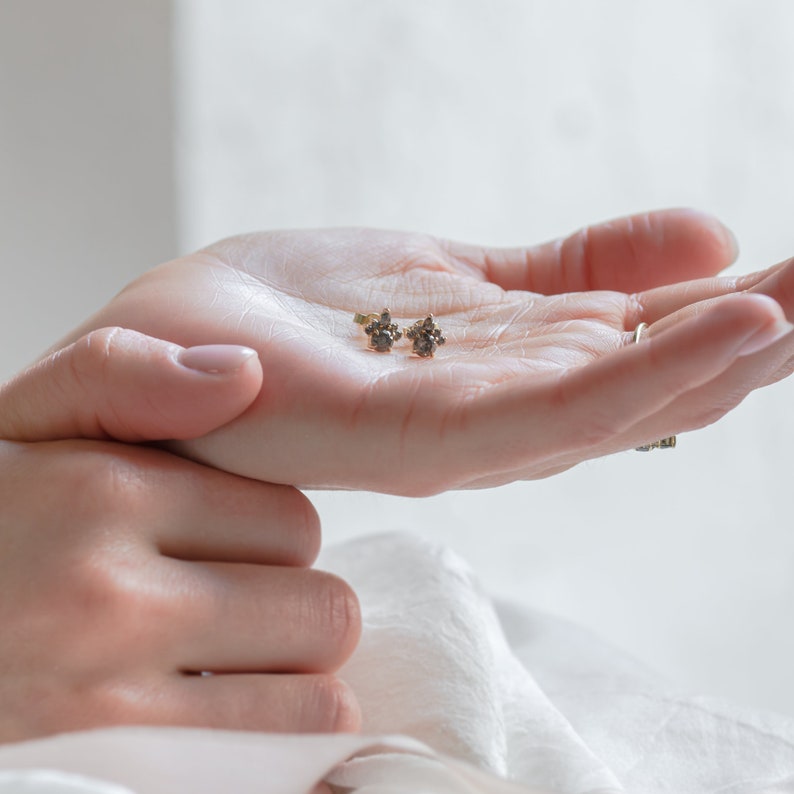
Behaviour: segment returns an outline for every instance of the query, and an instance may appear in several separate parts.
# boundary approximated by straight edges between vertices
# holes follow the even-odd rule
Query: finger
[[[198,563],[183,571],[185,592],[185,613],[180,622],[184,636],[174,645],[178,667],[184,671],[320,673],[336,670],[347,660],[357,644],[361,629],[360,609],[355,593],[343,580],[331,574],[315,570],[219,563]]]
[[[476,479],[489,471],[495,473],[519,469],[526,461],[536,459],[535,449],[545,449],[551,452],[543,457],[547,465],[556,466],[575,453],[579,460],[590,456],[586,451],[606,444],[649,416],[658,412],[681,395],[715,378],[730,367],[737,358],[772,342],[788,331],[788,324],[779,306],[766,296],[741,295],[728,297],[704,313],[679,324],[641,344],[633,345],[585,366],[567,371],[565,375],[530,388],[511,384],[480,401],[471,403],[464,425],[478,428],[477,439],[488,438],[488,446],[466,450],[481,470],[468,479]],[[528,426],[526,411],[530,404],[534,420],[524,433],[516,433],[515,428]]]
[[[661,319],[694,305],[730,294],[746,291],[758,292],[769,295],[777,300],[789,316],[794,316],[794,298],[791,294],[794,277],[794,258],[785,261],[766,270],[738,277],[705,279],[671,285],[638,294],[633,315],[627,319],[627,325],[636,324],[643,321],[652,325],[657,324]]]
[[[47,522],[47,511],[54,512],[49,524],[57,520],[78,539],[89,537],[90,523],[104,536],[126,537],[151,558],[153,550],[164,556],[183,560],[239,562],[268,565],[309,566],[315,561],[322,541],[319,516],[308,498],[290,486],[269,484],[213,469],[148,447],[82,440],[63,440],[30,444],[0,442],[0,448],[8,447],[18,460],[13,471],[21,477],[38,476],[41,481],[61,483],[60,491],[79,495],[76,503],[85,521],[80,522],[56,506],[57,499],[51,493],[38,505],[43,521]],[[117,528],[108,535],[111,524]]]
[[[738,291],[770,296],[779,304],[786,316],[794,318],[794,257],[766,271],[731,281],[735,281],[734,285],[719,283],[715,279],[713,283],[695,282],[690,285],[678,285],[670,292],[682,299],[679,306],[671,297],[661,298],[656,290],[657,299],[649,301],[641,301],[642,308],[638,309],[636,314],[627,319],[627,326],[643,321],[651,325],[647,333],[649,337],[658,334],[690,317],[701,314],[733,292]],[[731,287],[727,292],[725,287]]]
[[[794,365],[794,348],[789,339],[787,344],[782,341],[759,354],[738,362],[732,366],[731,370],[709,387],[715,414],[722,415],[737,404],[753,389],[776,381],[790,374]],[[762,273],[754,274],[741,282],[740,287],[752,294],[766,295],[774,299],[781,307],[787,317],[794,318],[794,257]],[[662,317],[649,328],[648,335],[652,336],[662,332],[667,328],[688,318],[707,311],[725,297],[719,296],[704,299]],[[691,411],[695,409],[697,401],[704,395],[694,393],[686,403]]]
[[[610,290],[631,293],[681,281],[713,276],[735,260],[738,251],[735,238],[721,223],[712,217],[692,210],[672,209],[639,214],[585,228],[566,238],[530,248],[492,249],[456,244],[450,244],[449,253],[480,273],[488,280],[508,290],[523,290],[547,295],[590,290]]]
[[[155,450],[135,450],[135,452],[153,453],[147,476],[151,482],[146,499],[157,507],[149,522],[150,536],[162,555],[186,561],[241,562],[263,565],[309,566],[316,560],[321,544],[321,524],[316,510],[308,498],[294,487],[260,482],[200,465],[163,456]],[[185,466],[193,467],[190,476],[186,476]]]
[[[130,722],[151,725],[167,725],[224,730],[244,730],[271,733],[322,733],[359,731],[361,724],[361,711],[352,690],[345,682],[330,675],[280,675],[258,674],[222,675],[185,675],[178,673],[167,678],[164,683],[146,689],[123,687],[120,692],[111,692],[110,703],[98,709],[89,724],[100,725],[123,723],[115,714],[128,714]]]
[[[300,675],[240,674],[236,675],[180,676],[159,703],[159,713],[152,721],[169,724],[232,730],[248,730],[264,732],[301,733],[352,732],[360,729],[361,713],[353,692],[344,682],[330,675]]]
[[[700,428],[712,424],[738,405],[751,391],[780,379],[791,372],[794,359],[794,335],[789,331],[772,344],[737,359],[729,368],[714,379],[693,390],[682,395],[674,401],[663,411],[645,418],[638,427],[631,428],[626,434],[626,440],[618,439],[619,449],[637,445],[637,438],[644,439],[643,443],[659,438]]]
[[[789,319],[794,321],[794,257],[771,269],[766,273],[764,278],[760,279],[755,283],[743,287],[751,292],[770,296],[780,304]]]
[[[48,697],[47,709],[30,721],[29,732],[38,735],[121,725],[154,725],[241,731],[296,733],[356,732],[361,728],[361,712],[354,693],[346,683],[331,675],[294,675],[248,674],[221,676],[200,676],[177,673],[153,679],[139,673],[132,677],[63,686]]]
[[[658,412],[643,418],[640,422],[606,442],[591,449],[589,458],[601,457],[618,451],[635,449],[659,439],[700,429],[716,422],[736,407],[751,391],[774,380],[776,376],[771,371],[776,367],[748,365],[754,356],[740,357],[726,372],[713,380],[677,398]],[[554,462],[563,470],[569,468],[579,462],[569,455]],[[560,460],[568,460],[567,464],[560,466]],[[788,341],[789,348],[794,348],[794,343]],[[546,472],[544,477],[552,473]],[[790,351],[787,357],[790,361]]]
[[[121,328],[106,328],[90,333],[71,345],[48,356],[19,375],[0,389],[0,437],[13,440],[34,441],[81,437],[138,441],[201,436],[237,417],[254,401],[261,387],[262,373],[258,358],[252,349],[233,345],[205,346],[184,349],[174,344]]]
[[[790,374],[794,367],[794,335],[785,321],[777,325],[778,330],[756,338],[736,360],[715,378],[681,394],[657,411],[649,414],[622,432],[605,438],[602,443],[585,449],[569,449],[528,466],[475,478],[466,484],[467,489],[493,487],[516,480],[550,476],[568,469],[585,459],[600,457],[620,451],[632,449],[658,439],[705,427],[715,422],[734,408],[753,390]],[[646,332],[648,337],[659,334],[658,328]]]

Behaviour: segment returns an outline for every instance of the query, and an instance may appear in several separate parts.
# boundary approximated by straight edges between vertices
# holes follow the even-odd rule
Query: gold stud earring
[[[424,358],[432,357],[439,346],[444,344],[446,340],[439,326],[435,321],[432,314],[428,314],[423,320],[418,320],[409,328],[405,330],[405,336],[413,341],[413,352],[417,355]]]
[[[364,315],[356,312],[353,319],[356,323],[364,326],[364,331],[369,338],[368,346],[377,352],[386,353],[390,352],[395,342],[402,337],[402,333],[392,321],[389,309],[385,307],[380,314],[374,313]]]

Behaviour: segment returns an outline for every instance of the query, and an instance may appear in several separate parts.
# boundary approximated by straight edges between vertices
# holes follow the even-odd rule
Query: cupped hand
[[[71,730],[118,724],[172,725],[285,732],[356,730],[360,718],[353,693],[332,674],[351,654],[361,629],[357,601],[351,589],[337,577],[310,569],[320,546],[320,525],[312,505],[298,490],[223,473],[157,449],[102,441],[66,440],[34,443],[0,441],[0,583],[0,743]],[[0,436],[121,435],[133,440],[210,431],[237,416],[258,394],[262,373],[253,351],[237,347],[201,347],[188,350],[126,330],[105,328],[50,356],[0,390]]]
[[[200,439],[175,445],[184,455],[257,479],[305,486],[355,488],[413,495],[547,476],[582,461],[708,424],[733,407],[750,391],[790,372],[794,343],[785,315],[794,316],[794,262],[744,279],[714,277],[736,256],[731,235],[713,219],[690,211],[677,210],[635,216],[583,230],[566,239],[527,249],[492,249],[447,242],[421,235],[359,230],[276,232],[231,238],[185,258],[158,267],[129,286],[77,333],[103,325],[124,325],[186,346],[218,341],[249,345],[258,351],[264,368],[263,390],[242,417]],[[353,314],[378,313],[386,306],[402,328],[432,313],[447,339],[432,358],[417,357],[405,337],[388,353],[374,352]],[[652,325],[642,344],[631,344],[633,329],[642,321]]]

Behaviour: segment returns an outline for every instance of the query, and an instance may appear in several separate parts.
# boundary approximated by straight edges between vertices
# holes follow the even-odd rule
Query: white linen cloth
[[[794,718],[756,712],[681,693],[642,666],[570,623],[515,606],[495,606],[480,589],[468,566],[449,551],[408,535],[387,535],[355,541],[325,550],[320,565],[348,579],[361,598],[364,628],[360,647],[340,673],[355,689],[365,714],[363,736],[290,736],[179,729],[121,728],[66,735],[0,747],[0,793],[71,794],[208,794],[305,794],[323,777],[338,791],[366,794],[513,794],[545,791],[572,794],[780,794],[794,791]]]

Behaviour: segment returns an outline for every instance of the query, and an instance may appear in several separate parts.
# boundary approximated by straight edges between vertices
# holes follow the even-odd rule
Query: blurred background
[[[613,216],[663,206],[692,206],[715,213],[733,228],[743,249],[735,273],[765,267],[794,254],[791,187],[794,183],[794,3],[781,0],[347,0],[0,0],[0,286],[1,373],[8,377],[90,314],[130,280],[153,265],[221,237],[252,229],[360,225],[417,230],[472,242],[511,245],[539,242]],[[758,392],[716,426],[682,438],[676,451],[613,456],[546,481],[417,500],[353,493],[314,493],[329,541],[390,529],[409,529],[453,547],[472,563],[490,592],[584,624],[688,689],[794,715],[794,541],[790,502],[794,380]]]

